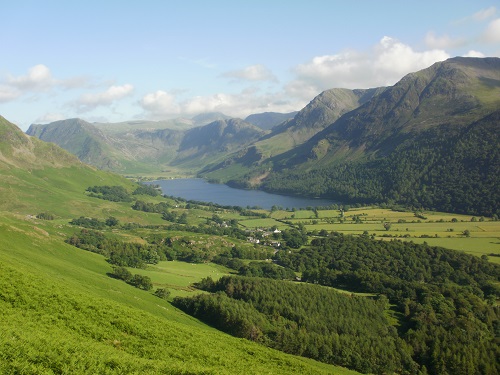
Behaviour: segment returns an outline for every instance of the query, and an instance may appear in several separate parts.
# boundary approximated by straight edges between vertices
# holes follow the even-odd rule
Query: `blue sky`
[[[45,123],[66,118],[79,117],[89,121],[116,122],[137,119],[157,120],[193,116],[202,112],[220,111],[228,115],[245,118],[249,114],[269,111],[284,112],[299,110],[323,90],[336,87],[363,88],[392,85],[409,72],[416,71],[453,56],[500,56],[500,4],[492,0],[421,0],[339,1],[335,0],[243,1],[206,0],[162,1],[27,1],[19,0],[2,3],[2,31],[0,35],[0,114],[25,130],[32,123]]]

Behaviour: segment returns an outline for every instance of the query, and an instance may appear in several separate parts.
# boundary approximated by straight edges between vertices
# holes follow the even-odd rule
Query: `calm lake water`
[[[337,202],[321,199],[313,199],[301,198],[279,195],[256,190],[245,190],[232,188],[222,184],[213,184],[201,179],[174,179],[170,180],[161,180],[150,182],[160,186],[164,195],[174,196],[183,198],[187,200],[193,200],[206,202],[210,202],[221,205],[248,207],[259,207],[270,210],[273,205],[280,206],[284,208],[300,208],[320,206],[328,206]]]

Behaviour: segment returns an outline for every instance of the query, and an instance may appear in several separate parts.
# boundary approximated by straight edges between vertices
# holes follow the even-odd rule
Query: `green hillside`
[[[229,182],[237,187],[257,187],[266,176],[272,165],[270,161],[274,157],[294,149],[307,141],[313,136],[335,121],[344,114],[356,108],[385,89],[354,90],[342,89],[337,89],[326,90],[316,97],[304,108],[293,117],[272,128],[270,133],[260,138],[248,147],[231,154],[226,154],[220,163],[205,164],[204,168],[200,170],[199,175],[216,181],[225,183]]]
[[[51,374],[60,373],[83,374],[156,374],[160,373],[215,374],[254,373],[292,374],[351,373],[350,371],[282,353],[246,340],[234,338],[197,321],[151,293],[131,286],[108,275],[113,269],[102,255],[79,249],[63,241],[77,229],[68,221],[81,216],[91,216],[103,219],[113,216],[124,222],[154,224],[162,221],[159,215],[132,210],[129,203],[113,202],[94,198],[84,193],[87,187],[97,185],[122,186],[130,192],[137,186],[122,177],[88,167],[60,148],[25,135],[14,125],[2,118],[0,122],[0,307],[2,311],[0,322],[0,373]],[[108,236],[136,236],[109,229]],[[46,219],[35,218],[41,212],[47,212]]]
[[[396,84],[373,96],[357,108],[347,112],[303,143],[287,151],[280,150],[275,154],[261,152],[262,157],[257,165],[248,166],[240,162],[246,169],[244,174],[232,174],[223,164],[218,170],[208,171],[217,174],[236,186],[256,186],[272,192],[296,195],[321,197],[344,201],[371,203],[395,203],[413,207],[490,216],[500,214],[500,198],[498,189],[500,172],[500,136],[498,130],[500,103],[500,58],[453,58],[407,76]],[[284,137],[286,130],[273,137]]]

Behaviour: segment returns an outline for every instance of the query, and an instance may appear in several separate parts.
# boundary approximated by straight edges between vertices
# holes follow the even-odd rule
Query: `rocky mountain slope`
[[[382,201],[474,213],[493,214],[499,211],[498,181],[500,174],[500,134],[499,130],[500,92],[500,58],[454,58],[409,75],[360,107],[344,115],[299,147],[270,159],[273,171],[263,183],[264,189],[291,194],[307,194],[347,200]]]

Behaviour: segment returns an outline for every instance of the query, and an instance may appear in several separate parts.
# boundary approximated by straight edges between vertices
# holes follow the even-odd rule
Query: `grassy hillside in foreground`
[[[259,374],[347,374],[351,371],[288,355],[245,340],[233,338],[197,321],[171,306],[167,301],[108,276],[113,269],[103,256],[73,247],[63,241],[73,229],[68,224],[69,219],[81,216],[91,216],[103,219],[113,215],[125,222],[156,223],[162,221],[159,215],[131,210],[130,203],[116,203],[89,197],[84,192],[87,187],[95,185],[121,185],[131,192],[133,184],[121,177],[93,169],[82,164],[74,157],[57,147],[26,136],[14,125],[0,118],[0,268],[0,373],[5,374],[222,374],[250,373]],[[45,211],[55,216],[55,220],[39,220],[32,216]]]
[[[42,228],[34,229],[33,223],[17,219],[8,214],[2,214],[0,229],[2,244],[0,248],[0,306],[2,313],[0,320],[0,373],[98,373],[102,374],[125,373],[205,374],[264,373],[286,374],[347,373],[351,372],[270,350],[245,340],[236,339],[203,325],[147,292],[142,291],[104,275],[112,269],[101,256],[73,248],[63,243]]]

